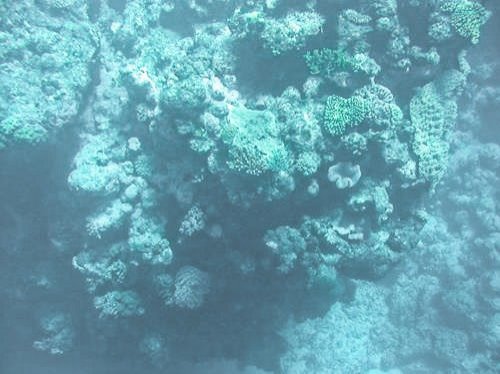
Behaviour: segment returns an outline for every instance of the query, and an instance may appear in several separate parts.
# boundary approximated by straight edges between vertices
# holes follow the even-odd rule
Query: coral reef
[[[219,0],[19,0],[11,4],[0,0],[0,182],[0,264],[0,278],[7,322],[19,313],[34,320],[20,330],[18,349],[59,356],[59,366],[75,352],[96,361],[123,356],[131,367],[102,372],[218,372],[329,373],[498,372],[500,287],[498,198],[500,149],[494,108],[500,103],[499,50],[491,47],[494,58],[482,57],[481,44],[493,45],[489,24],[498,25],[499,6],[474,0],[357,0],[353,1]],[[9,362],[11,372],[33,372]]]

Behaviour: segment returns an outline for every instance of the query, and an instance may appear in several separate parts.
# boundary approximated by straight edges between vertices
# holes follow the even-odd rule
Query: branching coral
[[[73,348],[75,333],[71,318],[67,313],[50,313],[41,317],[40,324],[46,337],[33,343],[34,348],[41,351],[46,351],[53,355],[61,355],[69,351]]]
[[[354,69],[352,57],[342,50],[335,50],[327,48],[323,49],[319,49],[310,51],[305,54],[305,60],[311,74],[319,74],[330,75],[335,72],[350,69]]]
[[[324,119],[324,125],[328,133],[335,136],[343,135],[349,127],[357,125],[364,120],[367,113],[367,108],[365,100],[356,96],[346,99],[339,96],[330,96],[325,104]]]
[[[132,215],[131,220],[132,222],[130,226],[128,242],[130,250],[140,254],[144,260],[152,264],[157,264],[168,265],[172,260],[172,252],[169,241],[165,237],[163,226],[162,224],[153,218],[146,216],[142,210],[136,210]]]
[[[448,71],[438,80],[428,84],[411,100],[410,109],[412,124],[415,130],[413,145],[413,149],[419,158],[418,169],[420,176],[433,184],[437,183],[444,174],[447,163],[450,142],[449,138],[454,126],[457,115],[457,105],[455,99],[456,92],[464,85],[465,78],[459,71]]]
[[[122,244],[117,244],[110,249],[107,254],[103,254],[96,251],[92,252],[82,252],[75,256],[72,261],[73,267],[83,275],[87,284],[87,288],[89,292],[94,293],[99,287],[107,285],[117,286],[123,283],[127,275],[127,264],[119,258],[125,250]]]
[[[136,293],[132,291],[113,291],[94,298],[94,304],[96,309],[100,310],[100,317],[104,318],[110,317],[114,318],[138,316],[145,314],[145,310],[141,305],[141,301]]]
[[[283,226],[276,229],[268,231],[265,236],[264,239],[266,246],[279,258],[280,264],[278,267],[279,272],[288,273],[293,267],[297,259],[298,255],[306,249],[306,243],[298,230],[287,226]]]
[[[321,32],[324,21],[323,17],[317,13],[313,12],[292,12],[282,19],[270,19],[266,22],[263,30],[261,34],[265,47],[270,49],[274,55],[278,55],[285,52],[303,47],[308,37],[316,35]]]
[[[175,290],[173,296],[174,301],[176,305],[182,308],[194,309],[198,308],[202,305],[209,290],[210,285],[208,274],[192,266],[183,266],[177,273],[175,279]]]
[[[479,2],[467,0],[460,0],[458,1],[446,1],[441,5],[441,9],[446,13],[450,13],[451,23],[455,30],[462,36],[470,40],[474,44],[479,43],[480,31],[481,28],[491,15],[491,13],[484,8]]]
[[[305,55],[305,60],[311,74],[319,74],[328,76],[332,76],[336,73],[345,72],[363,73],[369,76],[376,76],[380,71],[380,67],[374,60],[364,53],[357,53],[352,55],[345,51],[340,49],[335,50],[326,48],[309,51]]]

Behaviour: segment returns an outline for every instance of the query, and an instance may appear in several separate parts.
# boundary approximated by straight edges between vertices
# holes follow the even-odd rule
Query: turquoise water
[[[0,2],[0,373],[172,373],[283,374],[320,373],[499,373],[500,365],[500,218],[498,214],[500,156],[499,115],[500,93],[499,4],[494,1],[460,0],[25,0]]]

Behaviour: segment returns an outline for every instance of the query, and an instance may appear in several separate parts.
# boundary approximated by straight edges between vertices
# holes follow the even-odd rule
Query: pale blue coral
[[[84,8],[76,7],[66,13],[67,19],[53,16],[46,8],[17,1],[15,4],[0,3],[0,12],[9,22],[2,22],[0,29],[0,39],[3,47],[0,55],[0,148],[23,144],[32,145],[44,142],[73,120],[78,113],[82,93],[91,81],[90,70],[93,63],[93,56],[98,46],[98,39],[94,28],[87,21]],[[53,2],[53,5],[68,6],[72,5],[70,0],[65,1]],[[28,31],[25,26],[28,22],[30,26]]]
[[[315,12],[291,12],[286,17],[279,19],[270,19],[266,20],[261,36],[264,42],[264,46],[272,51],[275,56],[285,52],[299,49],[305,45],[307,38],[318,34],[322,31],[322,27],[325,21],[321,15]]]
[[[96,309],[100,311],[99,318],[112,318],[131,317],[135,317],[143,315],[145,311],[141,300],[136,292],[126,290],[128,291],[111,291],[101,296],[94,297],[94,305]]]
[[[486,23],[491,14],[481,3],[469,0],[459,0],[455,1],[444,1],[441,5],[441,9],[446,13],[450,13],[450,21],[455,30],[462,36],[470,40],[473,44],[477,44],[479,41],[481,27]]]
[[[434,184],[440,180],[446,171],[450,142],[450,135],[455,125],[457,114],[456,97],[465,83],[465,76],[456,70],[446,71],[439,79],[424,86],[417,95],[413,97],[410,103],[410,113],[412,124],[414,130],[413,149],[418,158],[418,170],[420,177]]]
[[[272,113],[267,111],[252,110],[244,107],[235,107],[230,110],[226,123],[223,127],[221,136],[222,140],[228,148],[228,159],[227,164],[230,169],[252,175],[259,175],[267,171],[276,172],[282,170],[287,170],[290,166],[289,156],[284,144],[279,138],[280,132],[280,127]]]

